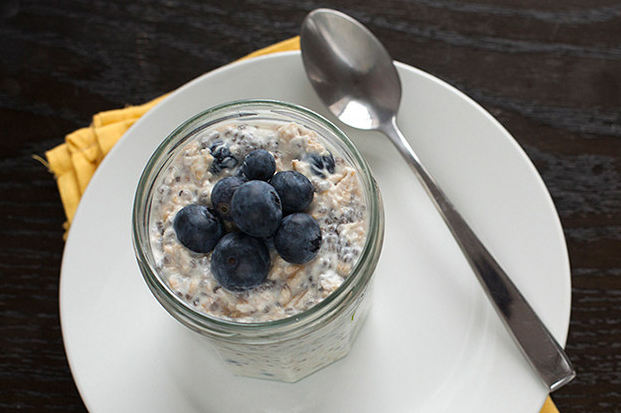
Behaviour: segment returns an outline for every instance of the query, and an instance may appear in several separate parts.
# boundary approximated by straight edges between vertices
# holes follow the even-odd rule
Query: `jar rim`
[[[143,276],[158,301],[164,300],[187,319],[218,334],[258,334],[275,329],[300,328],[311,323],[346,299],[350,292],[360,290],[368,283],[373,271],[364,271],[369,262],[377,262],[383,239],[383,215],[380,194],[367,163],[351,140],[339,128],[326,118],[307,108],[296,104],[271,99],[245,99],[232,101],[214,106],[191,117],[176,128],[161,142],[148,161],[140,177],[135,194],[132,215],[132,238],[135,254]],[[254,114],[262,110],[267,110],[278,114],[278,110],[292,112],[323,127],[342,142],[362,173],[360,178],[366,196],[368,216],[368,227],[366,240],[361,253],[350,273],[340,286],[323,299],[306,310],[290,316],[274,320],[257,322],[242,322],[215,317],[191,307],[174,293],[158,273],[144,246],[149,244],[148,224],[153,187],[163,164],[175,155],[174,149],[195,134],[209,126],[224,120],[232,120]],[[216,115],[236,109],[240,110],[223,118]],[[217,116],[209,123],[204,120]]]

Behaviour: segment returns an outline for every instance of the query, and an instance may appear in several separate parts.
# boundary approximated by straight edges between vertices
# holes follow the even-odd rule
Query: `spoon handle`
[[[550,390],[554,391],[572,380],[576,374],[574,369],[566,354],[504,271],[481,242],[426,170],[399,129],[394,116],[389,123],[382,125],[381,129],[392,141],[418,177],[433,200],[485,291],[506,327],[530,363]]]

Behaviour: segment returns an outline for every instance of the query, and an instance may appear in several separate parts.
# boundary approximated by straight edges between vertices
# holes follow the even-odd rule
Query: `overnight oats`
[[[149,287],[161,304],[179,321],[208,339],[223,361],[238,375],[293,382],[347,355],[369,307],[372,275],[378,260],[383,238],[383,212],[379,193],[366,163],[348,138],[328,121],[301,107],[274,101],[251,100],[228,103],[203,112],[177,128],[159,147],[149,161],[140,179],[134,205],[133,227],[134,245],[139,265]]]

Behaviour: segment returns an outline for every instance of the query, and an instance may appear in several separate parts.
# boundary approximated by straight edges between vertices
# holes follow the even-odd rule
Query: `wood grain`
[[[307,12],[321,6],[337,8],[358,18],[379,36],[396,59],[422,69],[454,85],[484,106],[508,129],[532,159],[552,195],[565,231],[572,267],[572,316],[567,349],[578,370],[578,379],[552,396],[562,413],[621,412],[621,384],[621,2],[609,0],[471,0],[301,1],[289,0],[235,1],[115,0],[36,1],[4,0],[0,5],[0,177],[0,334],[0,411],[85,411],[72,379],[63,348],[58,311],[58,280],[63,247],[63,212],[53,179],[42,165],[30,157],[61,143],[65,134],[90,123],[92,113],[142,102],[172,90],[197,76],[262,47],[297,34],[299,25]]]

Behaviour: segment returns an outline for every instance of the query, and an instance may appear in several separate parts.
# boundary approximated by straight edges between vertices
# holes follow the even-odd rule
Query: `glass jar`
[[[178,127],[158,147],[148,162],[139,181],[134,202],[132,222],[134,249],[141,272],[148,286],[161,305],[176,319],[187,327],[205,337],[226,364],[238,375],[290,382],[294,382],[343,357],[348,353],[369,309],[373,274],[378,261],[383,241],[384,227],[383,208],[379,191],[366,162],[351,141],[337,127],[321,116],[305,108],[292,104],[268,100],[246,100],[223,104],[196,115]],[[249,122],[295,122],[315,132],[353,168],[359,177],[367,212],[367,229],[366,240],[358,259],[340,286],[321,301],[306,310],[288,317],[262,322],[241,322],[212,316],[193,307],[173,292],[168,282],[158,271],[151,245],[150,220],[154,191],[163,174],[177,154],[184,150],[184,145],[209,128],[230,120]]]

